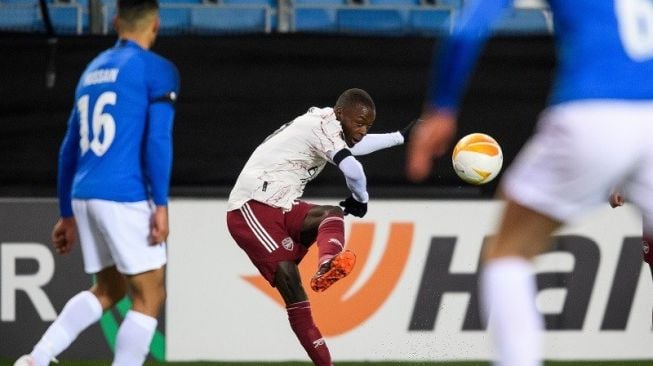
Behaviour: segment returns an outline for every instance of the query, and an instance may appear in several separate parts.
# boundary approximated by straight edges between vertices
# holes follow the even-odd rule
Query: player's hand
[[[346,215],[351,214],[357,217],[362,217],[366,214],[367,210],[367,203],[360,202],[356,200],[353,196],[349,196],[349,197],[339,203],[339,205],[343,207],[344,213]]]
[[[58,254],[66,254],[70,252],[74,246],[77,240],[76,222],[74,217],[67,217],[65,218],[60,218],[54,226],[51,235],[51,240],[55,249]]]
[[[622,192],[614,190],[610,195],[609,199],[610,207],[614,208],[618,207],[623,206],[623,205],[625,201],[624,196],[620,193]]]
[[[423,116],[420,123],[416,124],[411,133],[410,140],[407,150],[407,163],[406,172],[408,179],[415,182],[424,181],[431,171],[433,163],[433,159],[442,156],[447,150],[456,132],[456,118],[454,113],[443,110],[441,111],[433,111]]]
[[[409,140],[413,127],[419,122],[422,120],[420,119],[412,119],[404,128],[399,131],[403,137],[404,139],[404,144],[407,144]]]
[[[155,210],[152,217],[150,236],[150,245],[157,245],[162,243],[166,241],[169,233],[168,211],[167,206],[156,206]]]

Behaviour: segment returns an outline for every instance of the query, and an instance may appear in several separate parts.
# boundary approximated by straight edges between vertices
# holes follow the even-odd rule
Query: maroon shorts
[[[278,263],[285,261],[293,261],[298,264],[307,252],[307,248],[299,242],[304,219],[309,211],[315,205],[301,201],[296,201],[290,211],[284,213],[282,209],[269,206],[256,201],[250,200],[239,209],[227,212],[227,224],[230,234],[236,242],[246,253],[262,275],[274,287],[274,279]]]

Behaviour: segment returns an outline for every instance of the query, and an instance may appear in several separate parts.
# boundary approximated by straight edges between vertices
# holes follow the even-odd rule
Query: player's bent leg
[[[104,311],[112,307],[119,301],[126,296],[128,287],[127,286],[127,281],[123,274],[120,273],[115,266],[111,266],[102,270],[95,275],[96,283],[91,288],[90,290],[98,299]]]
[[[152,317],[157,317],[161,307],[165,300],[166,295],[165,286],[165,266],[160,268],[135,275],[128,275],[127,279],[131,293],[133,305],[132,310],[145,314]]]
[[[126,284],[124,279],[113,265],[102,270],[96,274],[96,284],[92,286],[90,290],[79,293],[68,301],[58,318],[51,325],[41,339],[34,348],[31,354],[18,360],[16,365],[31,365],[36,366],[47,365],[73,342],[83,330],[100,319],[103,311],[109,308],[126,295]]]
[[[317,228],[316,244],[318,248],[318,262],[320,266],[344,250],[345,239],[344,238],[344,213],[341,208],[333,206],[322,206],[323,210],[323,214]]]
[[[71,298],[66,304],[57,318],[48,328],[40,340],[35,346],[29,357],[22,357],[16,362],[19,365],[47,366],[57,356],[71,345],[81,332],[100,319],[102,314],[102,306],[97,297],[89,291],[83,291]]]
[[[484,251],[485,262],[481,275],[481,286],[484,313],[491,321],[490,327],[502,366],[541,366],[542,350],[540,336],[543,321],[535,306],[536,284],[534,279],[531,258],[542,251],[550,240],[550,234],[561,224],[541,214],[508,200],[500,227],[497,235],[489,241]]]
[[[296,263],[291,261],[285,261],[278,264],[275,274],[275,286],[284,300],[286,306],[299,302],[308,300],[305,290],[302,285],[299,271]]]
[[[316,366],[332,366],[330,353],[325,341],[315,324],[312,317],[311,306],[301,283],[301,278],[296,263],[289,261],[279,263],[275,276],[275,285],[285,301],[290,325],[293,331],[296,335],[300,343]]]
[[[320,227],[326,219],[330,217],[338,218],[343,218],[344,214],[341,208],[337,206],[321,205],[323,206],[312,206],[302,221],[301,238],[301,243],[308,247],[316,241],[318,237]],[[342,230],[344,233],[344,224]]]
[[[320,292],[325,290],[336,282],[349,274],[353,269],[355,262],[355,255],[350,251],[344,251],[344,221],[343,217],[344,213],[340,207],[332,206],[315,206],[309,211],[304,220],[302,230],[302,243],[307,238],[314,239],[318,248],[318,270],[311,280],[311,288],[315,291]]]
[[[312,278],[310,284],[312,289],[317,292],[321,292],[331,287],[334,283],[347,276],[353,269],[356,261],[356,257],[352,251],[345,250],[335,256],[326,262],[320,265],[320,267],[316,273]]]
[[[156,330],[158,313],[165,299],[164,267],[139,274],[127,276],[133,303],[132,309],[128,312],[119,329],[116,340],[115,355],[112,366],[122,366],[143,365],[147,356],[152,338]]]

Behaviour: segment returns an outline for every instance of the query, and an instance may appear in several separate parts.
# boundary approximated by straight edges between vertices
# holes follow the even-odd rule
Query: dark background
[[[250,153],[266,136],[282,124],[305,112],[311,106],[332,106],[340,93],[347,88],[356,87],[368,90],[377,104],[377,120],[371,132],[390,132],[401,128],[420,113],[426,92],[431,58],[436,40],[428,38],[389,38],[287,34],[222,37],[161,37],[153,50],[173,61],[180,71],[182,84],[175,125],[175,153],[171,194],[175,196],[225,197]],[[95,55],[115,42],[112,36],[59,38],[56,52],[56,85],[46,89],[45,72],[50,58],[45,37],[0,33],[0,196],[55,196],[57,153],[73,103],[74,88],[83,68]],[[481,57],[461,110],[458,136],[473,132],[486,132],[498,140],[504,151],[504,167],[508,165],[532,131],[538,113],[545,105],[555,60],[551,37],[522,37],[492,38]],[[448,157],[442,158],[429,181],[415,186],[404,178],[404,147],[396,147],[360,158],[365,167],[371,196],[391,198],[489,198],[495,193],[496,181],[481,187],[465,185],[455,175]],[[306,196],[341,196],[349,194],[336,167],[329,167],[308,186]]]

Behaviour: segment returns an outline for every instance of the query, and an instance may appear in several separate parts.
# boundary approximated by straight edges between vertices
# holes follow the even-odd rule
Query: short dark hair
[[[375,110],[375,105],[370,95],[365,91],[361,89],[356,88],[352,88],[343,92],[339,97],[336,103],[335,107],[340,107],[344,108],[352,106],[359,104],[367,107],[371,109],[371,110]]]
[[[117,10],[118,18],[129,25],[134,25],[152,11],[160,9],[159,8],[158,0],[117,0]]]

